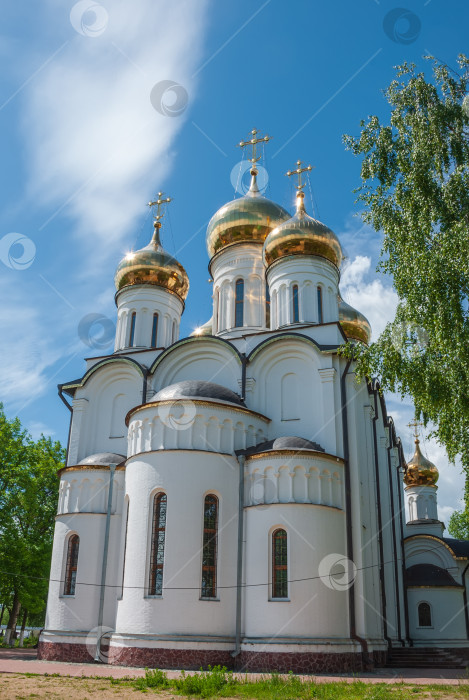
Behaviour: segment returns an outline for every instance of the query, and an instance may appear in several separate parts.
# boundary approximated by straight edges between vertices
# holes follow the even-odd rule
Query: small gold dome
[[[269,265],[281,258],[293,255],[303,255],[323,257],[339,267],[343,256],[340,243],[334,232],[322,223],[307,215],[304,206],[304,193],[300,190],[297,195],[297,210],[295,216],[281,224],[270,233],[265,241],[263,251],[265,264]]]
[[[191,337],[195,337],[212,336],[212,317],[207,322],[200,326],[195,329],[190,335]]]
[[[257,170],[251,170],[252,179],[249,191],[243,197],[235,199],[221,207],[214,215],[207,226],[206,243],[209,256],[212,257],[223,248],[239,243],[250,242],[257,242],[262,244],[271,230],[275,228],[278,224],[289,219],[290,215],[283,207],[262,196],[258,188],[256,179]]]
[[[188,276],[183,266],[162,247],[159,238],[159,229],[162,225],[157,221],[154,225],[154,233],[151,241],[147,246],[137,251],[127,254],[119,264],[115,274],[115,284],[118,291],[128,286],[144,284],[156,285],[176,294],[184,302],[189,288],[189,281]]]
[[[348,340],[353,340],[360,341],[367,345],[368,345],[371,337],[371,325],[363,314],[348,304],[339,296],[339,303],[338,307],[339,317],[339,322]]]
[[[439,473],[436,466],[422,455],[419,445],[419,440],[416,438],[415,443],[416,447],[415,452],[412,458],[407,464],[407,468],[404,477],[404,481],[407,486],[435,486],[439,477]]]

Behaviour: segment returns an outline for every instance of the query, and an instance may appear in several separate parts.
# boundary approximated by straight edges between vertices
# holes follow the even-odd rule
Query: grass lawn
[[[292,674],[288,677],[275,675],[266,675],[253,682],[249,682],[235,679],[231,674],[218,666],[210,671],[193,675],[183,673],[179,679],[168,679],[162,670],[147,671],[145,678],[116,679],[112,678],[82,678],[53,675],[46,676],[33,674],[0,674],[0,698],[7,700],[28,700],[34,698],[47,698],[51,700],[90,700],[94,698],[101,700],[137,698],[155,696],[167,699],[181,697],[208,698],[238,698],[268,700],[272,699],[293,700],[308,698],[322,700],[405,700],[416,698],[451,700],[469,697],[469,684],[463,683],[457,686],[399,684],[365,683],[361,681],[320,683],[302,680]]]

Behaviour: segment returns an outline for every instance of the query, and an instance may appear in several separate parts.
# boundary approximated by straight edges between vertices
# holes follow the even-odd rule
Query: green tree
[[[468,510],[466,509],[462,511],[457,511],[452,514],[449,521],[448,528],[449,534],[456,539],[465,540],[469,540],[469,523]]]
[[[21,426],[19,419],[8,420],[0,403],[0,597],[9,609],[9,629],[14,629],[21,608],[33,616],[44,612],[46,601],[58,487],[57,471],[64,463],[64,451],[60,444],[42,436],[35,442]]]
[[[384,93],[390,107],[389,121],[382,122],[376,115],[361,123],[360,137],[344,136],[345,144],[356,155],[362,157],[361,172],[362,185],[358,189],[358,201],[364,205],[363,220],[385,236],[378,270],[392,275],[399,302],[394,321],[388,324],[378,340],[367,347],[347,348],[346,353],[355,355],[359,376],[379,376],[382,389],[412,397],[417,415],[435,425],[434,435],[446,449],[452,462],[459,455],[466,474],[466,504],[469,500],[469,319],[468,315],[469,267],[469,103],[467,98],[469,73],[469,59],[461,54],[458,59],[459,73],[430,57],[426,57],[432,72],[429,78],[407,63],[397,68],[396,76]]]

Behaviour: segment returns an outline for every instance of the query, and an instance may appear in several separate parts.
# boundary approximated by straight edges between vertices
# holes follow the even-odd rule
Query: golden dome
[[[115,284],[118,291],[128,286],[146,284],[156,285],[176,294],[183,302],[186,298],[189,287],[188,275],[182,265],[161,246],[159,235],[160,221],[155,221],[154,226],[154,233],[151,241],[147,246],[137,251],[127,254],[119,264],[115,276]]]
[[[407,464],[407,468],[404,477],[404,481],[407,486],[435,486],[439,477],[439,473],[437,467],[422,455],[419,445],[419,440],[416,438],[415,443],[416,447],[415,452],[412,458]]]
[[[294,255],[303,255],[323,257],[339,267],[343,256],[340,243],[334,232],[322,223],[307,215],[304,206],[304,193],[300,190],[297,195],[297,210],[295,216],[281,224],[270,233],[265,241],[263,251],[265,264],[269,265],[283,257]]]
[[[258,188],[256,179],[257,171],[253,168],[251,172],[252,177],[250,189],[245,196],[235,199],[221,207],[214,215],[207,226],[206,242],[209,255],[212,257],[223,248],[239,243],[248,242],[254,242],[263,243],[269,233],[280,223],[289,219],[290,215],[283,207],[262,196]]]
[[[368,345],[371,337],[371,325],[363,314],[345,302],[339,295],[339,303],[338,307],[339,315],[339,322],[348,340],[353,340],[360,341],[367,345]]]
[[[195,337],[212,336],[212,326],[213,322],[211,317],[207,322],[200,326],[195,329],[190,335],[191,337]]]

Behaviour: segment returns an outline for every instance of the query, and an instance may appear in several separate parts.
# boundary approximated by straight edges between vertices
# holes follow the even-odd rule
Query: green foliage
[[[445,446],[451,461],[460,455],[464,469],[469,473],[469,320],[468,310],[469,278],[469,105],[468,99],[469,59],[461,55],[458,60],[460,75],[431,57],[425,57],[433,63],[432,81],[417,71],[414,65],[405,63],[397,69],[397,77],[384,92],[391,109],[389,123],[381,123],[376,115],[361,123],[362,131],[359,137],[344,136],[347,147],[362,160],[358,201],[364,205],[363,220],[385,235],[379,269],[391,275],[399,300],[395,319],[369,348],[359,347],[354,351],[359,376],[379,376],[382,389],[413,397],[417,415],[436,424],[435,437]]]
[[[464,540],[469,540],[469,513],[467,509],[463,510],[454,512],[451,516],[448,524],[448,528],[449,534],[453,537],[457,539]]]
[[[194,695],[204,698],[209,698],[218,695],[228,687],[231,687],[237,683],[233,680],[232,672],[227,672],[227,668],[218,665],[213,667],[209,666],[207,671],[200,670],[202,672],[192,675],[187,675],[182,670],[181,678],[173,680],[173,687],[182,694],[190,696]]]
[[[42,436],[35,442],[21,426],[19,419],[8,420],[0,403],[0,601],[11,607],[15,592],[23,609],[27,609],[36,625],[43,615],[46,600],[58,490],[57,470],[63,466],[65,454],[60,444]]]

